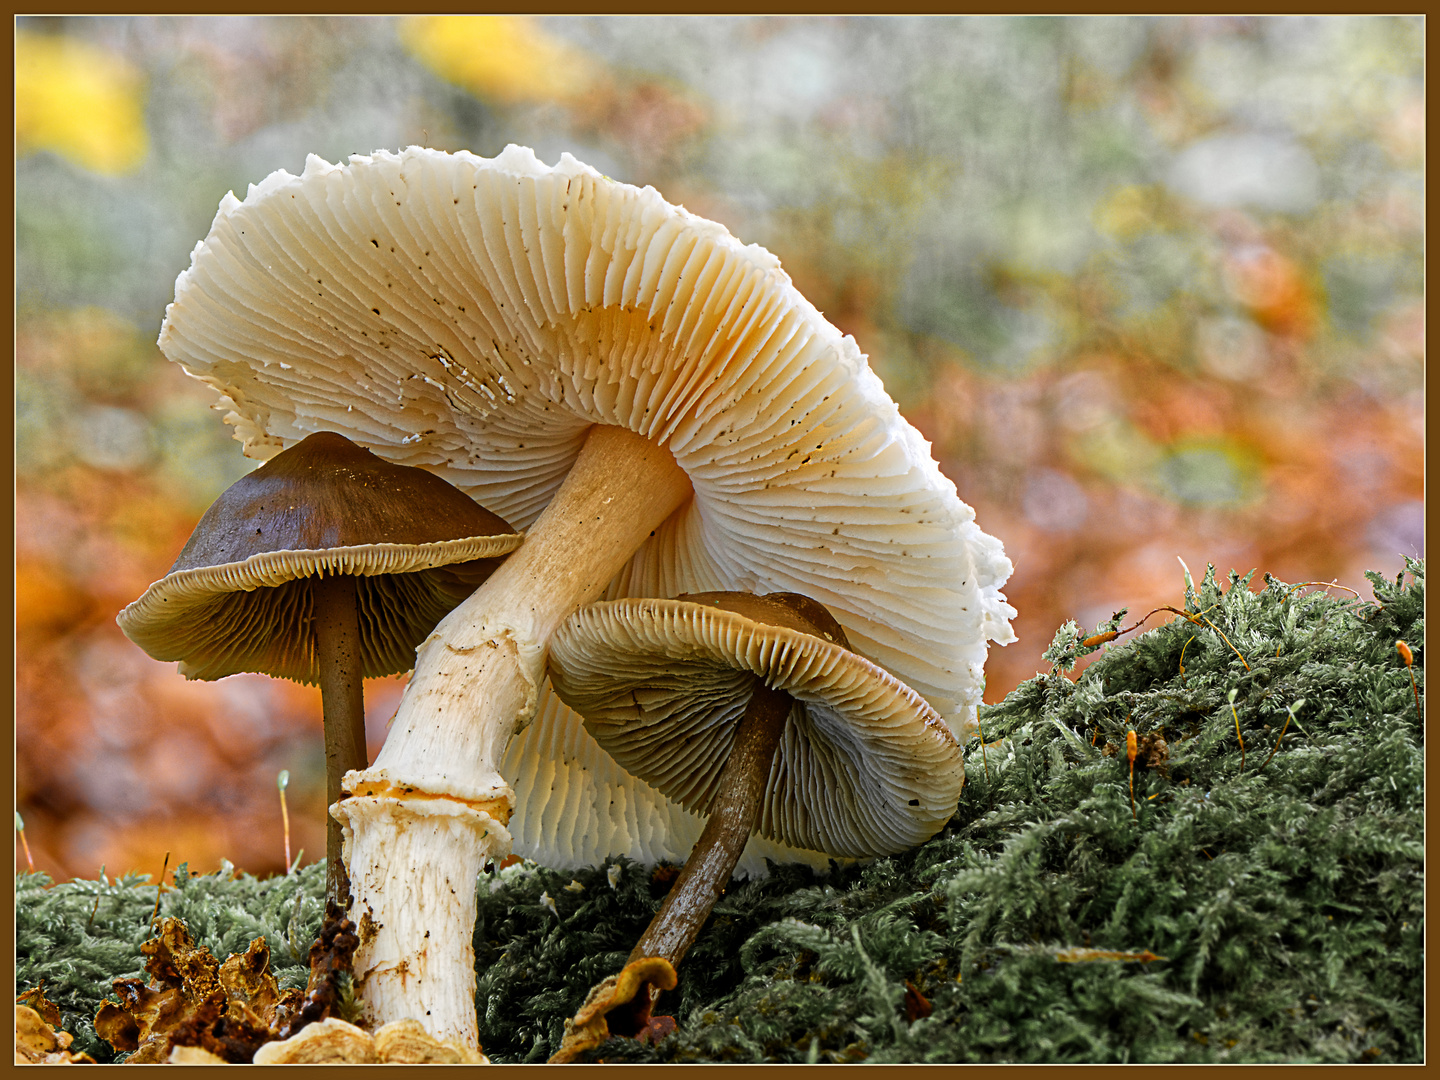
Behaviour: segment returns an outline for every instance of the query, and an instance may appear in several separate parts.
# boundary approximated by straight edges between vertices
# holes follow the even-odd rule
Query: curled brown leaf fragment
[[[151,977],[148,984],[138,978],[115,979],[112,985],[121,1002],[104,1001],[94,1020],[96,1033],[120,1052],[128,1052],[130,1063],[161,1063],[169,1057],[171,1032],[208,1004],[207,1014],[222,1012],[226,999],[218,977],[219,964],[207,949],[195,947],[182,920],[171,918],[163,920],[156,935],[140,947],[146,958],[145,970]]]
[[[297,1033],[283,1040],[267,1043],[258,1050],[253,1059],[255,1064],[341,1063],[363,1063],[376,1061],[373,1037],[361,1028],[338,1018],[331,1017],[308,1025]]]
[[[58,1028],[61,1022],[60,1008],[44,996],[44,980],[42,979],[39,985],[16,996],[16,1004],[27,1006],[35,1011],[43,1020],[54,1028]]]
[[[910,980],[906,980],[904,1002],[907,1021],[912,1023],[918,1019],[929,1017],[933,1011],[933,1007],[931,1003]]]
[[[140,1042],[141,1027],[127,1007],[107,999],[103,1001],[94,1019],[93,1024],[98,1036],[108,1042],[116,1052],[127,1053],[137,1050]]]
[[[294,987],[281,992],[269,969],[270,953],[264,938],[253,939],[244,953],[231,954],[219,967],[218,980],[225,994],[224,1002],[212,996],[177,1025],[170,1035],[171,1061],[175,1061],[175,1049],[186,1047],[204,1051],[224,1061],[238,1063],[250,1062],[258,1049],[275,1038],[273,1029],[277,1016],[298,1008],[302,993]]]
[[[319,938],[311,945],[309,956],[310,975],[303,997],[286,1008],[277,1008],[273,1025],[276,1038],[283,1040],[294,1036],[307,1026],[332,1017],[341,1018],[351,1009],[353,985],[353,957],[360,940],[354,923],[343,915],[337,904],[329,902]]]
[[[298,991],[291,989],[282,994],[269,969],[270,951],[264,937],[252,939],[245,953],[233,953],[219,967],[218,978],[229,999],[244,1001],[254,1013],[268,1025],[272,1022],[286,994],[299,996]]]
[[[489,1060],[482,1052],[452,1042],[439,1040],[427,1032],[418,1020],[408,1018],[386,1024],[374,1033],[374,1046],[377,1059],[384,1063],[488,1064]]]
[[[187,1048],[202,1050],[227,1062],[248,1063],[259,1048],[272,1040],[273,1036],[269,1028],[241,1001],[220,1000],[218,996],[207,999],[185,1014],[168,1034],[168,1056],[161,1060],[173,1060],[176,1049]]]
[[[270,971],[270,950],[262,937],[252,940],[247,950],[218,963],[206,948],[193,945],[183,921],[164,919],[154,938],[142,945],[149,982],[136,978],[114,980],[118,1001],[105,1001],[94,1019],[97,1033],[134,1063],[170,1062],[181,1047],[228,1062],[249,1063],[268,1044],[289,1039],[304,1029],[353,1008],[351,960],[358,940],[353,924],[332,905],[319,937],[310,950],[310,981],[304,993],[295,987],[281,990]],[[182,1058],[200,1060],[203,1055],[185,1053]],[[353,1060],[344,1052],[333,1060]]]
[[[96,1063],[88,1054],[72,1054],[69,1049],[74,1039],[71,1033],[55,1030],[60,1021],[58,1009],[44,998],[40,987],[27,993],[36,996],[32,999],[43,1011],[16,1000],[15,1064],[28,1064]],[[26,998],[28,994],[22,994],[19,998]]]
[[[664,958],[644,957],[627,964],[618,975],[609,976],[593,987],[573,1019],[566,1019],[561,1047],[548,1063],[569,1063],[583,1052],[599,1046],[613,1035],[633,1037],[640,1041],[658,1041],[675,1028],[673,1017],[651,1017],[651,1008],[660,991],[674,989],[678,980],[673,966]]]

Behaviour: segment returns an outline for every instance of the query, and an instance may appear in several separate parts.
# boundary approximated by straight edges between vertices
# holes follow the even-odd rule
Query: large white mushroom
[[[390,460],[431,469],[528,534],[519,549],[425,641],[385,746],[371,768],[346,778],[351,796],[338,803],[362,944],[355,961],[372,1021],[417,1017],[438,1037],[475,1042],[472,935],[475,877],[485,861],[507,852],[514,794],[499,770],[507,741],[539,711],[561,727],[579,722],[545,702],[544,661],[550,633],[579,605],[601,598],[726,590],[801,592],[829,606],[856,649],[916,689],[962,738],[980,698],[987,643],[1014,640],[1001,588],[1012,568],[997,540],[983,533],[856,347],[798,294],[772,255],[644,189],[614,182],[565,154],[553,168],[513,145],[493,159],[414,148],[331,164],[311,156],[301,177],[277,171],[239,200],[228,195],[178,285],[158,342],[167,356],[213,386],[248,455],[265,458],[319,428],[340,432]],[[638,799],[660,815],[673,812],[653,788]],[[573,800],[584,788],[572,778],[550,780]]]

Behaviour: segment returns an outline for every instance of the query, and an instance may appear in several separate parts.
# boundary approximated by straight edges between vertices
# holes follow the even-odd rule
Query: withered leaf
[[[353,955],[360,941],[354,923],[343,915],[338,906],[332,901],[327,904],[326,916],[318,939],[312,944],[309,955],[310,975],[303,998],[297,1002],[291,999],[276,1008],[272,1025],[279,1040],[289,1039],[307,1025],[331,1018],[343,1019],[341,1012],[353,983]]]
[[[15,1060],[17,1064],[37,1063],[41,1064],[96,1063],[88,1054],[72,1054],[69,1049],[74,1037],[70,1033],[53,1029],[51,1023],[34,1008],[16,1001]],[[38,999],[54,1009],[53,1004],[45,1002],[42,995]]]
[[[270,950],[264,938],[260,937],[251,941],[245,953],[234,953],[221,964],[218,978],[230,1002],[241,1002],[267,1027],[273,1024],[277,1007],[288,994],[299,1000],[300,991],[292,988],[282,993],[270,971]]]
[[[104,1001],[95,1017],[96,1032],[119,1052],[129,1052],[132,1063],[165,1062],[173,1046],[199,1046],[229,1061],[250,1061],[255,1049],[273,1037],[268,1023],[281,995],[268,971],[269,955],[262,938],[252,943],[247,952],[231,958],[222,980],[222,967],[207,948],[195,946],[183,921],[167,917],[153,937],[141,946],[149,983],[136,978],[116,979],[112,985],[120,1002]],[[262,1007],[258,1012],[250,1006],[251,995],[258,995]]]
[[[44,980],[42,979],[39,985],[16,996],[16,1003],[33,1009],[45,1022],[53,1027],[58,1028],[61,1022],[61,1015],[58,1007],[44,996]]]
[[[182,920],[164,919],[154,937],[141,946],[150,980],[118,979],[112,984],[119,1001],[104,1001],[94,1020],[97,1033],[134,1063],[165,1062],[176,1047],[194,1047],[229,1062],[251,1062],[261,1045],[290,1038],[309,1025],[353,1010],[353,955],[359,941],[353,925],[332,903],[319,939],[310,947],[310,980],[304,993],[297,988],[281,990],[270,971],[270,950],[264,938],[253,939],[244,953],[233,954],[221,965],[205,947],[195,947]]]
[[[906,980],[905,985],[904,1005],[907,1021],[912,1023],[916,1020],[930,1016],[934,1010],[931,1003],[910,980]]]
[[[675,1028],[673,1017],[652,1016],[651,1009],[660,991],[674,989],[678,978],[668,959],[657,957],[643,957],[626,965],[620,973],[608,977],[592,987],[574,1018],[565,1020],[561,1047],[549,1060],[550,1064],[568,1063],[584,1052],[598,1047],[613,1035],[657,1042]]]

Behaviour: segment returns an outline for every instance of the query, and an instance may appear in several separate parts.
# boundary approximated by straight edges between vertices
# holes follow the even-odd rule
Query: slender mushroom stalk
[[[768,687],[756,676],[749,703],[737,729],[731,751],[717,781],[717,789],[704,830],[660,908],[630,954],[627,963],[647,957],[664,958],[677,968],[726,886],[759,817],[763,792],[788,715],[796,702],[788,693]]]
[[[533,715],[550,634],[576,608],[596,598],[652,532],[691,496],[691,484],[668,450],[628,430],[597,424],[555,497],[514,552],[474,594],[446,617],[417,651],[416,666],[384,746],[371,768],[343,778],[348,793],[330,811],[345,827],[345,854],[353,896],[352,915],[363,927],[356,957],[365,1017],[376,1024],[410,1015],[422,1019],[434,1036],[477,1046],[473,943],[476,878],[487,861],[509,854],[511,839],[506,827],[515,796],[497,768],[509,737]]]
[[[702,928],[726,886],[759,819],[764,788],[795,700],[786,691],[769,688],[759,676],[753,677],[750,698],[736,731],[728,758],[718,778],[705,827],[657,913],[629,955],[622,973],[605,979],[593,989],[575,1018],[566,1022],[566,1038],[549,1063],[567,1063],[613,1034],[640,1038],[661,1036],[674,1028],[673,1017],[653,1017],[650,1012],[660,992],[676,986],[676,969]]]
[[[363,697],[363,669],[360,651],[360,621],[355,577],[348,575],[323,574],[311,583],[312,623],[321,696],[327,779],[327,806],[342,796],[341,779],[347,772],[368,766]],[[342,858],[342,833],[339,821],[327,816],[326,860],[327,864],[327,898],[344,905],[349,895],[349,884]]]
[[[613,1034],[634,1037],[662,1036],[675,1027],[672,1017],[653,1017],[650,1011],[662,991],[676,986],[676,971],[725,889],[760,816],[762,796],[794,699],[786,692],[769,688],[759,676],[753,678],[749,701],[736,731],[730,753],[720,774],[705,827],[662,904],[629,955],[621,975],[608,977],[593,989],[575,1018],[566,1022],[566,1037],[549,1064],[567,1063]]]

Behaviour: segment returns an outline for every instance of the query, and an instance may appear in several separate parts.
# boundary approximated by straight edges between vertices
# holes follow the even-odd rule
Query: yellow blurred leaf
[[[1094,212],[1094,224],[1102,233],[1118,240],[1125,241],[1158,228],[1157,195],[1155,188],[1137,185],[1124,185],[1113,190]]]
[[[507,103],[529,100],[562,100],[575,97],[589,86],[596,75],[596,63],[584,52],[545,33],[532,19],[521,16],[425,16],[405,19],[399,33],[406,47],[437,75],[484,97]]]
[[[17,154],[23,155],[41,150],[53,151],[86,168],[105,174],[121,174],[137,169],[148,151],[148,135],[143,117],[144,77],[120,56],[88,43],[67,37],[17,32],[15,42],[15,115]]]

